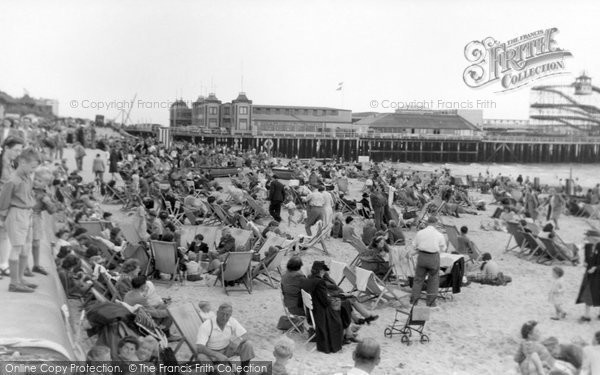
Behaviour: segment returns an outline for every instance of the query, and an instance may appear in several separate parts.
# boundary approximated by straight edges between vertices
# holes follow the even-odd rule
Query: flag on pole
[[[159,130],[158,134],[158,138],[159,142],[165,146],[168,150],[171,146],[171,135],[170,128],[166,127],[160,127]]]
[[[336,90],[336,91],[340,91],[344,88],[343,87],[344,82],[340,82],[338,85],[337,89]]]

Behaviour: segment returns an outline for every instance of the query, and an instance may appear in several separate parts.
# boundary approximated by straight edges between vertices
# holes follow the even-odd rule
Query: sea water
[[[553,186],[565,186],[565,180],[572,176],[576,183],[585,188],[591,188],[600,182],[600,164],[517,164],[475,163],[468,164],[450,163],[439,164],[433,163],[393,163],[392,165],[396,168],[404,170],[434,171],[442,168],[446,168],[450,169],[453,175],[460,176],[470,175],[476,179],[480,172],[485,177],[488,171],[491,176],[495,177],[499,174],[516,179],[520,174],[525,180],[528,176],[531,182],[535,177],[539,177],[541,184]]]

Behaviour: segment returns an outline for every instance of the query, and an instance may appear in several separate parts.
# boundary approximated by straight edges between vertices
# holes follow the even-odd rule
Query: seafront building
[[[240,93],[233,101],[224,103],[213,93],[190,104],[178,99],[170,108],[170,130],[160,130],[160,140],[169,143],[171,139],[227,146],[236,149],[266,150],[285,157],[316,158],[338,157],[350,161],[366,155],[373,161],[436,162],[561,163],[568,162],[588,163],[600,161],[600,90],[592,85],[590,77],[583,74],[573,82],[562,85],[535,86],[531,89],[530,118],[525,120],[485,119],[481,110],[398,110],[392,113],[363,112],[355,113],[346,109],[323,107],[267,105],[254,104],[245,93]],[[127,128],[134,135],[159,134],[156,126]]]

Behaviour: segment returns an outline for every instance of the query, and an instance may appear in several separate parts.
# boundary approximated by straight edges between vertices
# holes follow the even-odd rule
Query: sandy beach
[[[424,329],[432,341],[426,344],[415,342],[409,346],[401,344],[399,334],[390,339],[383,336],[384,329],[394,321],[395,310],[391,305],[380,303],[374,312],[380,316],[378,320],[360,330],[360,337],[374,337],[382,346],[382,361],[373,374],[517,374],[516,365],[512,358],[520,341],[519,329],[526,320],[538,320],[543,337],[556,336],[562,343],[582,339],[589,342],[593,333],[600,329],[600,319],[583,325],[577,321],[583,310],[583,305],[574,305],[584,270],[582,266],[563,265],[568,299],[566,320],[554,321],[550,319],[553,309],[546,298],[552,282],[551,267],[524,260],[504,251],[509,237],[505,232],[487,231],[480,229],[481,220],[489,219],[497,206],[487,204],[487,210],[476,215],[463,215],[459,218],[442,216],[443,223],[470,227],[469,235],[482,251],[490,252],[499,263],[504,273],[513,277],[513,282],[505,286],[470,284],[451,300],[439,302]],[[284,314],[279,290],[254,281],[252,295],[245,292],[233,292],[227,297],[220,286],[213,287],[214,275],[202,281],[170,284],[157,283],[159,294],[173,298],[173,303],[196,303],[201,300],[210,301],[214,310],[221,302],[228,301],[234,305],[234,315],[249,332],[256,352],[256,360],[272,360],[273,343],[283,334],[275,328],[279,317]],[[289,366],[300,374],[330,374],[351,369],[354,344],[345,346],[341,352],[334,354],[323,354],[312,350],[315,344],[304,344],[303,336],[291,335],[296,343],[296,350]],[[326,241],[330,256],[311,250],[302,254],[304,264],[310,266],[314,260],[350,262],[357,253],[349,244],[333,238]],[[584,230],[588,228],[585,219],[563,215],[558,233],[567,242],[582,243]],[[282,209],[282,230],[292,235],[305,234],[304,227],[300,225],[287,226],[287,213]],[[115,222],[126,219],[126,214],[117,205],[102,205],[103,209],[114,213]],[[364,183],[351,179],[351,198],[357,198]],[[84,176],[88,175],[88,166],[96,150],[90,150],[84,162]],[[491,202],[492,196],[470,192],[476,198]],[[361,234],[363,219],[352,222],[356,232]],[[179,352],[181,360],[189,358],[186,347]],[[415,231],[405,232],[408,239],[413,239]],[[351,286],[345,281],[341,286],[348,291]],[[219,179],[220,184],[227,185],[227,180]],[[70,165],[74,161],[67,156]]]

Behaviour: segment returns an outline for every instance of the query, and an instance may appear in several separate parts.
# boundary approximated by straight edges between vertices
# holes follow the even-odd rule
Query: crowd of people
[[[87,309],[102,314],[102,299],[92,292],[117,293],[121,314],[133,314],[148,327],[155,328],[154,334],[141,334],[137,328],[116,340],[100,339],[88,354],[90,360],[143,361],[165,360],[170,356],[168,342],[180,341],[168,311],[171,301],[160,297],[151,278],[163,276],[125,255],[140,251],[149,255],[147,241],[176,242],[183,276],[192,281],[220,272],[228,254],[241,248],[254,249],[269,236],[282,236],[301,244],[320,236],[341,240],[360,250],[356,264],[382,279],[405,276],[392,273],[398,263],[414,261],[403,307],[421,303],[434,308],[439,300],[440,279],[457,270],[459,284],[477,282],[502,286],[511,280],[487,252],[480,254],[465,225],[458,234],[459,250],[470,264],[466,269],[442,263],[442,255],[450,252],[441,222],[443,215],[477,214],[486,208],[484,203],[473,199],[468,188],[490,189],[503,211],[491,226],[502,229],[510,222],[518,222],[524,231],[537,223],[548,221],[539,235],[557,239],[558,222],[570,199],[553,189],[544,200],[544,193],[527,181],[512,181],[504,177],[471,179],[465,183],[444,169],[432,173],[401,171],[375,164],[369,168],[351,163],[290,160],[287,164],[262,152],[176,142],[167,147],[153,139],[121,138],[102,144],[109,156],[106,161],[101,154],[88,155],[84,146],[87,140],[72,136],[76,169],[68,170],[63,153],[66,143],[61,131],[24,128],[12,123],[3,125],[0,179],[0,275],[9,278],[8,292],[33,294],[38,286],[30,275],[49,276],[49,271],[40,263],[41,239],[50,239],[60,280],[68,297],[87,299]],[[381,358],[378,343],[358,336],[359,327],[378,318],[349,291],[344,291],[331,276],[327,262],[314,260],[307,276],[302,271],[301,245],[289,259],[281,283],[285,308],[294,316],[307,317],[302,291],[312,297],[314,339],[318,351],[331,354],[340,351],[343,345],[358,343],[354,355],[356,370],[369,373]],[[205,315],[196,342],[199,359],[222,362],[237,354],[246,365],[255,357],[247,330],[232,315],[234,306],[223,302],[214,313],[207,302],[198,307]],[[578,301],[587,307],[581,322],[591,321],[591,307],[600,306],[600,234],[590,233],[581,259],[587,267]],[[516,358],[523,373],[542,374],[575,371],[531,343],[539,340],[533,322],[522,329],[523,343]],[[200,232],[191,243],[180,243],[182,225],[204,224],[216,220],[227,227],[247,229],[253,233],[249,244],[242,244],[225,228],[213,251]],[[122,228],[105,206],[117,202],[135,218],[138,242],[128,241]],[[553,268],[554,283],[549,298],[559,320],[565,318],[561,267]],[[284,340],[274,345],[275,369],[282,374],[294,348]],[[597,346],[583,347],[580,363],[569,362],[575,368],[597,368],[597,362],[588,356],[597,352]],[[288,224],[303,223],[306,234],[299,237],[288,235],[281,224],[283,209],[287,210]],[[220,185],[214,177],[215,169],[235,169],[230,185]],[[364,180],[361,199],[351,199],[349,179]],[[579,259],[578,248],[561,243],[570,260]],[[101,233],[89,233],[83,222],[102,222]],[[92,158],[91,179],[84,181],[84,158]],[[282,184],[280,173],[291,171],[294,183]],[[269,262],[278,249],[270,249],[260,260]],[[408,241],[406,233],[415,227],[414,241]],[[355,233],[357,219],[363,223],[362,233]],[[595,195],[592,189],[587,198],[592,205]],[[268,210],[261,209],[268,200]],[[45,233],[50,225],[53,233]]]

